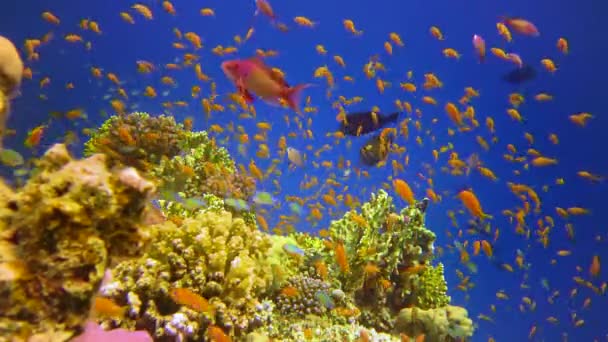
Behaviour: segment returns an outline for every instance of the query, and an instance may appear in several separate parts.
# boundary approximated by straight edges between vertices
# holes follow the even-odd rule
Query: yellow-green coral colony
[[[435,234],[424,226],[425,201],[397,212],[388,194],[381,189],[357,210],[351,210],[330,225],[327,239],[297,232],[288,236],[268,234],[259,230],[255,220],[255,207],[237,211],[231,203],[237,200],[259,202],[255,197],[255,182],[239,172],[225,149],[217,147],[205,132],[189,132],[169,117],[153,117],[141,112],[122,117],[109,119],[87,144],[88,153],[100,152],[80,161],[73,161],[61,145],[51,148],[39,162],[39,170],[22,189],[1,188],[0,231],[10,242],[2,245],[8,252],[3,260],[0,287],[10,300],[3,302],[0,328],[31,335],[52,333],[49,325],[61,326],[67,337],[76,334],[88,318],[91,300],[96,295],[105,271],[112,269],[113,279],[101,288],[99,294],[126,308],[124,317],[99,317],[104,328],[146,329],[156,340],[175,339],[203,340],[210,326],[217,327],[236,339],[251,338],[301,341],[305,330],[315,327],[315,334],[331,340],[355,340],[362,328],[388,340],[399,340],[395,332],[452,340],[472,336],[473,327],[465,309],[451,306],[441,264],[433,265]],[[195,306],[178,304],[170,294],[176,289],[182,289],[208,303],[211,309],[201,313]],[[167,220],[151,225],[142,225],[153,193]],[[139,130],[134,148],[125,149],[117,130],[123,126]],[[172,132],[166,146],[148,146],[140,139],[158,132]],[[54,295],[49,299],[33,296],[32,287]],[[224,181],[209,187],[209,181],[219,179]],[[32,279],[27,274],[41,275]]]

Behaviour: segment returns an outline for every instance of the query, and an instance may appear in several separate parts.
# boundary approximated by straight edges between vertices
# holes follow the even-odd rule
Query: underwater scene
[[[608,42],[603,33],[608,4],[593,0],[431,1],[129,0],[5,0],[0,15],[0,342],[248,341],[406,342],[525,341],[608,341],[606,259],[608,178],[608,120],[605,114]]]

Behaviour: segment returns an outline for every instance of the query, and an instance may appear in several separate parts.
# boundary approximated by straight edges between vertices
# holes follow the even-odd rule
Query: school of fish
[[[584,169],[538,185],[525,177],[535,169],[560,167],[559,157],[534,146],[540,138],[558,146],[560,132],[527,130],[526,102],[558,101],[550,93],[532,88],[501,95],[490,89],[476,89],[474,82],[462,89],[460,98],[447,98],[442,91],[453,86],[431,71],[392,71],[390,64],[408,44],[398,32],[386,32],[386,38],[361,66],[331,51],[333,47],[320,44],[308,47],[318,55],[318,65],[312,70],[283,70],[277,66],[286,50],[257,47],[255,40],[259,25],[271,26],[277,35],[287,35],[296,30],[313,30],[324,24],[302,15],[291,18],[276,12],[269,0],[256,0],[251,4],[238,4],[251,7],[251,26],[246,19],[232,40],[212,47],[214,33],[187,27],[153,24],[164,16],[179,18],[180,13],[193,11],[195,5],[175,0],[155,3],[126,1],[115,15],[121,30],[128,31],[130,26],[142,25],[172,32],[173,40],[154,43],[172,57],[163,62],[141,54],[135,60],[123,60],[132,70],[112,71],[93,58],[84,66],[90,82],[79,85],[39,66],[50,49],[76,50],[94,55],[106,35],[104,19],[88,12],[78,21],[64,19],[62,14],[48,11],[39,14],[45,31],[32,33],[20,46],[25,62],[23,87],[36,87],[41,101],[49,101],[50,88],[68,94],[78,88],[103,87],[103,113],[97,115],[84,101],[73,108],[50,112],[47,120],[33,124],[22,145],[38,153],[57,138],[45,135],[48,128],[61,122],[67,128],[61,141],[74,146],[93,131],[92,116],[122,115],[139,108],[138,101],[157,100],[159,113],[189,113],[181,118],[186,126],[207,130],[220,145],[227,146],[243,171],[252,175],[269,196],[267,204],[256,212],[259,228],[279,235],[301,230],[327,237],[327,222],[366,201],[372,191],[385,188],[405,206],[426,197],[445,214],[431,208],[432,215],[447,216],[450,227],[432,227],[445,243],[436,247],[439,258],[459,260],[446,268],[458,282],[449,286],[467,299],[475,299],[475,279],[486,276],[477,270],[479,264],[491,265],[522,283],[519,293],[495,288],[495,302],[485,303],[486,310],[477,313],[477,324],[494,321],[497,312],[508,307],[523,315],[534,311],[540,302],[555,303],[562,294],[541,276],[576,252],[575,244],[577,217],[592,214],[578,198],[556,207],[544,206],[542,200],[566,182],[581,182],[582,186],[604,186],[604,176],[597,171]],[[451,46],[449,30],[434,24],[417,28],[435,49],[448,63],[473,58],[481,69],[493,59],[514,67],[502,80],[518,86],[542,74],[559,74],[559,63],[567,63],[569,41],[559,36],[543,60],[523,60],[517,49],[517,40],[548,40],[530,19],[515,17],[498,18],[494,35],[472,33],[466,46]],[[584,314],[595,296],[604,296],[608,285],[602,275],[598,253],[571,272],[568,308],[555,307],[555,315],[529,322],[529,339],[539,337],[542,330],[582,328],[585,324]],[[344,96],[339,91],[348,84],[371,84],[388,105],[371,104],[364,95]],[[345,40],[363,39],[371,28],[359,27],[354,19],[336,19],[335,25]],[[205,299],[183,289],[172,289],[171,296],[178,303],[203,311],[210,310]],[[482,96],[505,98],[504,113],[487,114],[474,103]],[[569,120],[574,128],[582,130],[593,122],[594,114],[581,111],[555,120]],[[514,206],[496,209],[492,196],[481,196],[477,189],[488,186],[494,189],[494,196],[513,198]],[[0,153],[0,163],[14,168],[24,163],[22,156],[7,148]],[[94,305],[101,314],[123,315],[124,309],[97,297]],[[203,5],[195,9],[201,21],[219,20],[223,14]],[[229,337],[217,327],[209,327],[208,336],[213,341],[229,341]],[[500,124],[521,130],[521,137],[500,137]],[[539,249],[554,251],[549,260],[532,260],[528,255]],[[333,131],[318,131],[316,122],[333,122]],[[461,152],[462,141],[475,142],[477,150]],[[133,139],[127,130],[119,132],[127,146]],[[297,192],[286,192],[287,182],[298,183]],[[489,159],[488,154],[503,156],[500,166]],[[539,284],[529,281],[530,275],[543,279]],[[499,336],[485,335],[487,341],[501,340]],[[458,186],[443,186],[450,177]],[[560,241],[563,229],[570,243]],[[7,141],[18,132],[8,130]]]

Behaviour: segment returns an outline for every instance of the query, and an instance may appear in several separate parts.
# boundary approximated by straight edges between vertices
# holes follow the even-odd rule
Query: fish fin
[[[243,83],[243,79],[237,79],[236,84],[239,94],[244,98],[247,103],[252,103],[254,102],[254,98],[252,94],[247,90]]]
[[[289,108],[293,109],[297,114],[302,114],[299,106],[300,100],[301,102],[302,91],[309,87],[313,84],[301,84],[293,87],[286,88],[285,93],[283,97],[287,102]]]

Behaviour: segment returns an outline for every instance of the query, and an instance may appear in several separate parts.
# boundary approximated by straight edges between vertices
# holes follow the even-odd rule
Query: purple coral
[[[135,331],[129,331],[125,329],[115,329],[108,331],[103,330],[99,325],[90,321],[86,323],[84,332],[80,335],[71,340],[74,342],[104,342],[108,341],[117,342],[151,342],[153,341],[148,332],[143,330]]]

